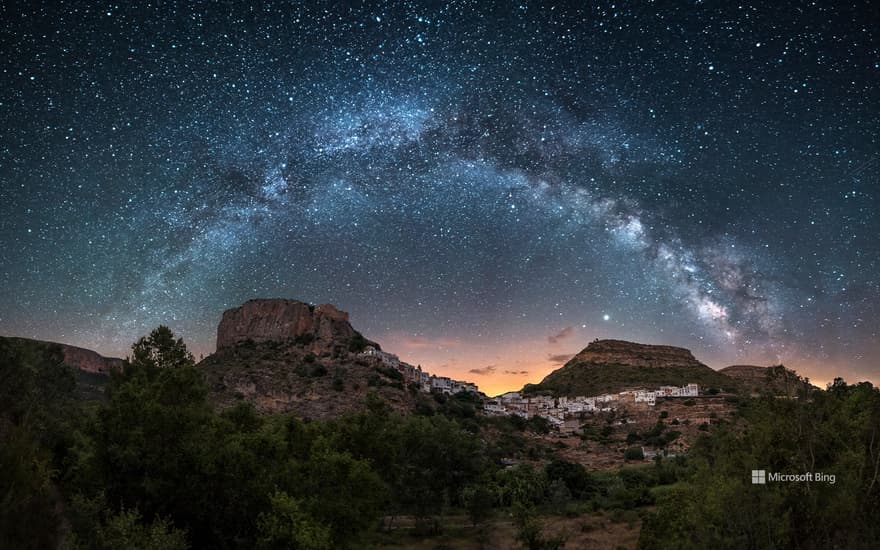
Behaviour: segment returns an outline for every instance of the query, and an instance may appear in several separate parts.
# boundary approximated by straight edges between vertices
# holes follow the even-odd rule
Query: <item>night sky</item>
[[[178,4],[158,1],[150,4],[67,2],[0,6],[0,334],[49,339],[124,357],[133,341],[162,322],[184,338],[196,355],[212,353],[221,311],[255,297],[284,297],[338,305],[367,337],[432,372],[472,380],[491,394],[538,380],[596,337],[685,346],[708,365],[784,363],[822,385],[835,376],[880,382],[880,188],[880,54],[877,3],[827,1],[766,7],[732,2],[559,4],[466,2],[273,5],[260,9],[231,2]]]

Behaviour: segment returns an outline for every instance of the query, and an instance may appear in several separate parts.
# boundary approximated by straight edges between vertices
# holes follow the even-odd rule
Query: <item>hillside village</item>
[[[373,360],[398,371],[403,377],[404,384],[416,384],[422,392],[429,393],[433,391],[448,394],[455,394],[460,392],[479,393],[477,385],[473,383],[460,381],[446,377],[434,375],[422,370],[420,366],[414,366],[408,363],[401,361],[397,355],[379,350],[372,346],[368,346],[359,355],[359,357]]]
[[[524,397],[521,392],[509,392],[488,400],[483,408],[488,415],[516,415],[528,418],[535,416],[543,417],[555,427],[561,429],[570,427],[575,428],[580,425],[580,420],[584,413],[609,412],[619,409],[626,405],[640,404],[645,407],[654,407],[658,398],[686,398],[699,396],[699,387],[696,383],[683,386],[662,386],[654,390],[637,389],[595,396],[557,397],[546,395]]]
[[[595,396],[555,397],[547,395],[523,396],[521,392],[508,392],[493,398],[484,397],[484,412],[491,416],[517,415],[526,418],[538,416],[548,420],[553,427],[563,430],[578,427],[584,413],[611,412],[628,405],[640,404],[644,407],[654,407],[658,398],[687,398],[699,396],[699,385],[691,383],[683,386],[661,386],[653,390],[641,389],[629,390],[616,393],[607,393]],[[455,394],[461,392],[480,393],[476,384],[434,375],[399,359],[397,355],[368,346],[358,356],[375,361],[400,373],[406,384],[416,384],[423,393],[437,392],[447,394]]]

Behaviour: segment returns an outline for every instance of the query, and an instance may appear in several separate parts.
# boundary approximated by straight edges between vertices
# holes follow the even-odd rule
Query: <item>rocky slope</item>
[[[123,363],[122,359],[103,356],[91,350],[65,344],[17,337],[0,337],[0,347],[12,350],[27,350],[27,353],[55,353],[60,352],[63,363],[75,369],[77,389],[77,395],[81,398],[90,400],[103,398],[103,388],[106,383],[110,369],[114,367],[121,367]]]
[[[383,367],[380,363],[357,355],[368,345],[378,348],[378,344],[366,339],[348,323],[348,314],[331,305],[315,306],[294,300],[278,299],[249,300],[239,307],[225,311],[218,327],[217,351],[197,364],[207,378],[214,402],[221,407],[228,407],[245,400],[264,412],[292,412],[304,418],[326,418],[364,409],[367,393],[373,392],[397,410],[410,410],[424,396],[405,388],[397,371]]]
[[[11,343],[28,344],[35,346],[57,346],[61,349],[64,363],[80,371],[95,374],[107,374],[112,367],[121,367],[123,362],[121,358],[105,357],[92,350],[61,343],[16,337],[6,337],[0,336],[4,340]]]
[[[751,365],[733,365],[721,369],[719,372],[736,380],[744,390],[754,394],[758,394],[768,391],[780,395],[795,395],[807,386],[800,380],[795,372],[781,365],[768,367]]]
[[[690,350],[669,346],[651,345],[615,340],[595,340],[562,367],[548,374],[539,384],[530,384],[523,388],[524,393],[547,393],[560,396],[595,395],[642,387],[650,388],[662,385],[682,385],[695,382],[704,388],[735,389],[736,382],[695,359]]]

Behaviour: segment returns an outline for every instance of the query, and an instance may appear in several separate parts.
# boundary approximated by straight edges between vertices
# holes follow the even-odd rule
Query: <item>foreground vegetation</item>
[[[208,390],[184,345],[164,326],[134,344],[130,361],[110,378],[103,402],[76,400],[75,373],[62,365],[61,351],[45,345],[0,339],[0,545],[4,548],[112,548],[334,548],[394,545],[472,537],[476,547],[492,543],[488,527],[503,524],[518,543],[528,548],[558,548],[572,535],[546,528],[549,517],[568,518],[583,531],[597,528],[595,518],[643,526],[639,545],[646,548],[688,547],[775,548],[871,547],[880,534],[875,520],[880,512],[880,393],[867,382],[851,387],[838,380],[827,392],[804,393],[799,400],[768,398],[742,400],[738,421],[713,427],[688,455],[602,473],[587,473],[582,466],[557,459],[549,449],[536,446],[522,433],[548,429],[540,422],[482,417],[472,396],[439,397],[407,417],[392,412],[380,399],[369,396],[364,413],[322,422],[307,422],[288,415],[259,415],[246,403],[217,413],[207,400]],[[836,484],[775,483],[751,486],[750,471],[757,468],[781,472],[819,471],[836,474]]]

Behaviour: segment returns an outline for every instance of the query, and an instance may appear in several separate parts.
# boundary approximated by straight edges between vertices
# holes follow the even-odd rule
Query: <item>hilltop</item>
[[[293,412],[307,418],[326,418],[364,409],[367,392],[373,392],[398,411],[412,409],[418,401],[418,395],[404,386],[402,373],[361,355],[366,348],[381,349],[378,344],[367,339],[349,323],[348,314],[330,304],[314,305],[290,299],[255,299],[224,312],[217,330],[217,351],[196,365],[206,377],[213,401],[223,409],[241,401],[251,402],[260,412]]]
[[[522,389],[525,394],[546,393],[559,396],[597,395],[608,392],[617,392],[645,386],[674,385],[679,386],[693,382],[707,388],[729,388],[737,385],[735,381],[698,361],[688,349],[670,346],[642,344],[617,340],[597,340],[591,343],[562,367],[550,373],[538,384],[528,384]]]

